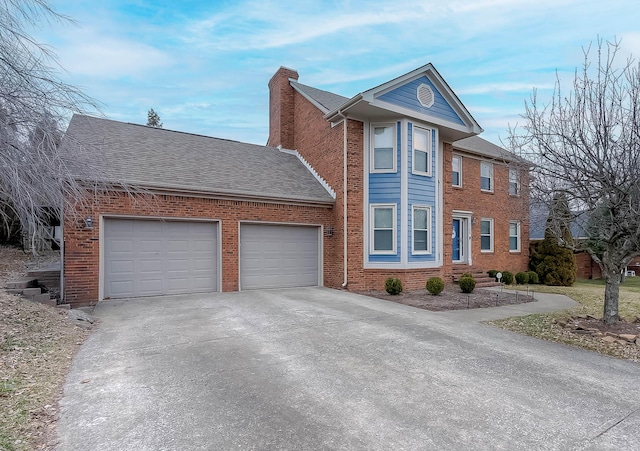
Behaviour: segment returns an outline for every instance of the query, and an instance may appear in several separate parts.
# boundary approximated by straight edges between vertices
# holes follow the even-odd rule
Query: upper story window
[[[372,124],[371,143],[371,172],[396,172],[396,136],[394,124]]]
[[[521,243],[520,234],[520,222],[516,221],[510,221],[509,226],[509,248],[511,252],[520,252],[520,241]]]
[[[371,249],[371,254],[396,254],[396,206],[392,204],[385,205],[381,204],[371,205]]]
[[[480,234],[481,248],[481,252],[493,252],[493,219],[486,219],[482,218],[480,222]]]
[[[452,185],[456,187],[462,187],[462,157],[458,155],[453,155],[452,160]]]
[[[517,168],[509,168],[509,195],[520,195],[520,182],[518,170]]]
[[[413,137],[412,141],[413,149],[413,154],[412,158],[413,164],[413,172],[414,174],[431,176],[431,130],[416,126],[413,127],[413,128]]]
[[[489,162],[484,162],[484,160],[481,164],[481,190],[486,191],[493,191],[493,184],[494,186],[493,177],[493,164]]]
[[[412,239],[413,246],[412,253],[415,254],[431,254],[431,248],[430,229],[431,221],[431,208],[424,206],[413,206],[412,211],[413,212],[412,219],[413,238]]]

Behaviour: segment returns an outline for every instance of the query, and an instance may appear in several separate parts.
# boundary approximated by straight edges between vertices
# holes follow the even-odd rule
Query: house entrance
[[[469,259],[470,255],[469,242],[469,218],[465,217],[453,217],[452,224],[452,259],[453,263],[470,263]]]

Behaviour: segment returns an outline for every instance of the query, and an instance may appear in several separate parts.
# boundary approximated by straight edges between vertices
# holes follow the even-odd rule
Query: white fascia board
[[[470,136],[480,134],[483,130],[478,126],[457,124],[434,117],[419,113],[414,110],[402,107],[382,101],[378,99],[376,99],[369,103],[372,106],[390,111],[400,115],[416,119],[420,121],[468,134]]]
[[[328,113],[329,110],[307,94],[307,93],[300,89],[296,86],[297,80],[295,80],[291,78],[289,78],[290,85],[291,85],[294,90],[300,94],[311,103],[315,106],[324,114]]]

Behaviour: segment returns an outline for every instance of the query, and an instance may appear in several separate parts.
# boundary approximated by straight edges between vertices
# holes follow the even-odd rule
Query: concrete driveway
[[[640,450],[640,365],[510,333],[477,323],[477,314],[436,313],[330,289],[314,288],[154,298],[101,302],[93,313],[102,323],[77,355],[65,387],[59,424],[60,450],[296,450],[343,449],[356,450],[529,449],[560,450],[585,449]]]

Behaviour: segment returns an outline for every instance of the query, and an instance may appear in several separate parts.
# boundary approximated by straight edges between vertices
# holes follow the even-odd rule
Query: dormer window
[[[382,173],[389,172],[396,172],[396,151],[395,140],[396,142],[395,124],[372,124],[371,143],[371,172],[378,172]]]

